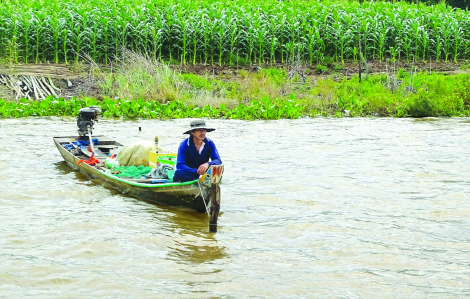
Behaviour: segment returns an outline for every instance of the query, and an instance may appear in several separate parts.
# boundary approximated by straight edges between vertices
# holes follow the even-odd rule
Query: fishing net
[[[141,165],[145,166],[149,166],[149,152],[156,150],[155,142],[148,140],[140,140],[142,141],[137,141],[130,144],[124,147],[119,153],[116,159],[118,160],[121,166],[137,166]]]
[[[131,177],[135,179],[139,178],[143,175],[149,174],[152,170],[153,168],[148,166],[140,165],[138,166],[132,166],[126,167],[128,166],[123,166],[117,167],[112,169],[112,174],[119,177]]]

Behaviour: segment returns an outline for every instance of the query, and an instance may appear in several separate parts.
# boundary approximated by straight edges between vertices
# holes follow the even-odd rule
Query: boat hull
[[[65,161],[71,168],[80,172],[91,178],[100,180],[101,182],[110,186],[121,193],[128,194],[138,199],[172,206],[185,207],[201,212],[207,211],[207,207],[201,195],[201,190],[197,182],[190,182],[178,184],[149,184],[136,182],[123,179],[106,173],[96,168],[85,163],[77,164],[79,160],[85,158],[75,156],[66,149],[62,145],[73,141],[78,140],[79,136],[68,136],[64,137],[54,137],[54,142]],[[100,137],[106,139],[104,136],[93,136],[100,141]]]

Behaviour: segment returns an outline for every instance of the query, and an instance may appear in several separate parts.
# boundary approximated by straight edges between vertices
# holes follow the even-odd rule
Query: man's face
[[[193,135],[193,137],[197,139],[202,141],[203,140],[204,140],[206,133],[207,132],[206,129],[202,128],[198,129],[196,129],[191,131],[191,135]]]

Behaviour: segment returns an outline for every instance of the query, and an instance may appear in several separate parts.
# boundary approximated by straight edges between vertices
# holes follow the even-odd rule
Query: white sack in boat
[[[155,151],[156,147],[155,142],[148,140],[141,140],[132,143],[124,147],[119,153],[116,158],[119,162],[121,166],[136,166],[140,165],[149,166],[149,151]]]

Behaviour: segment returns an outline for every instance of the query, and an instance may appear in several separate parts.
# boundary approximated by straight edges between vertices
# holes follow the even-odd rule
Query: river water
[[[225,166],[218,233],[208,233],[208,215],[184,209],[150,204],[103,187],[100,182],[73,171],[64,163],[52,140],[52,136],[75,135],[76,127],[74,118],[0,119],[0,298],[262,298],[271,297],[294,298],[469,298],[470,289],[470,120],[463,118],[442,119],[334,118],[264,121],[208,120],[217,130],[207,135],[215,141]],[[161,148],[176,150],[190,119],[161,121],[155,120],[100,120],[94,132],[112,137],[123,143],[159,136]]]

